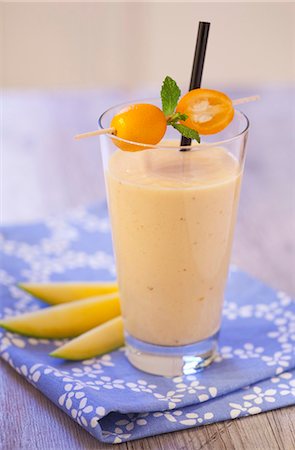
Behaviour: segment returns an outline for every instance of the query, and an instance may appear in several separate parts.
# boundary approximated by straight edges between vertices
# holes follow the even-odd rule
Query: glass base
[[[190,345],[180,346],[175,347],[154,345],[139,340],[131,336],[127,333],[125,334],[126,350],[126,355],[130,363],[137,368],[147,373],[169,377],[187,375],[196,373],[208,366],[214,359],[216,353],[219,331],[216,334],[209,338]]]

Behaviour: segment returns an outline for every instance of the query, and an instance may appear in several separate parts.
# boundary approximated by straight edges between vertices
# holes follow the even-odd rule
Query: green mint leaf
[[[200,142],[200,137],[198,132],[184,125],[180,124],[174,124],[173,122],[172,126],[177,130],[185,137],[187,138],[196,140],[199,144]]]
[[[177,112],[173,114],[168,118],[167,123],[169,125],[173,125],[173,124],[178,122],[179,121],[185,121],[188,117],[188,115],[180,113],[181,112]]]
[[[183,113],[184,114],[180,113],[176,113],[178,114],[177,119],[179,121],[184,121],[189,117],[188,115]]]
[[[162,105],[162,109],[166,117],[172,115],[177,105],[177,103],[181,94],[181,92],[179,88],[174,80],[168,76],[166,76],[162,85],[161,92]]]

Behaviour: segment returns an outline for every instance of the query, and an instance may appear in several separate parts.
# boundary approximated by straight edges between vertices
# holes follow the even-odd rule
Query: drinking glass
[[[146,372],[159,375],[172,376],[195,373],[211,363],[216,352],[235,223],[236,219],[249,125],[248,119],[242,112],[235,110],[234,119],[228,127],[218,134],[202,137],[201,145],[194,142],[188,147],[181,147],[179,133],[169,126],[165,138],[158,145],[148,145],[125,141],[113,135],[101,135],[100,140],[117,273],[126,344],[126,355],[131,364]],[[99,126],[103,129],[109,128],[112,117],[124,108],[129,107],[128,103],[108,109],[99,119]],[[160,105],[160,100],[151,99],[143,102]],[[122,144],[132,151],[124,151],[119,148]]]

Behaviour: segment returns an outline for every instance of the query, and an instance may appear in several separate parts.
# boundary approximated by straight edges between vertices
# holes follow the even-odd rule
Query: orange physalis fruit
[[[225,94],[215,90],[212,90],[199,88],[190,91],[181,98],[176,108],[176,112],[185,114],[189,117],[183,122],[186,126],[195,130],[200,134],[206,135],[218,133],[224,129],[232,120],[234,116],[234,109],[231,99]]]
[[[135,104],[127,107],[114,116],[111,122],[111,127],[115,129],[114,135],[119,138],[138,143],[154,145],[161,141],[166,132],[167,122],[165,115],[159,108],[151,104]],[[121,141],[117,139],[113,139],[114,144],[121,149],[125,151],[134,151],[143,150],[144,147]]]

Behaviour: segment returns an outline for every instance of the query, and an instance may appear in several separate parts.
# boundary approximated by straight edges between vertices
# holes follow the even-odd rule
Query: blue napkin
[[[90,433],[101,441],[115,443],[254,414],[295,403],[295,302],[282,292],[277,292],[232,266],[227,288],[220,342],[220,354],[212,365],[199,374],[172,378],[164,378],[145,374],[132,367],[124,357],[124,349],[96,358],[80,362],[67,362],[51,358],[48,354],[63,341],[29,338],[0,330],[0,354],[12,367]],[[115,272],[107,213],[105,208],[94,207],[89,209],[79,209],[62,217],[49,218],[46,222],[32,225],[5,227],[1,228],[0,249],[2,264],[0,280],[2,286],[1,317],[8,316],[45,307],[41,302],[20,290],[15,284],[20,281],[103,280],[115,279]]]

